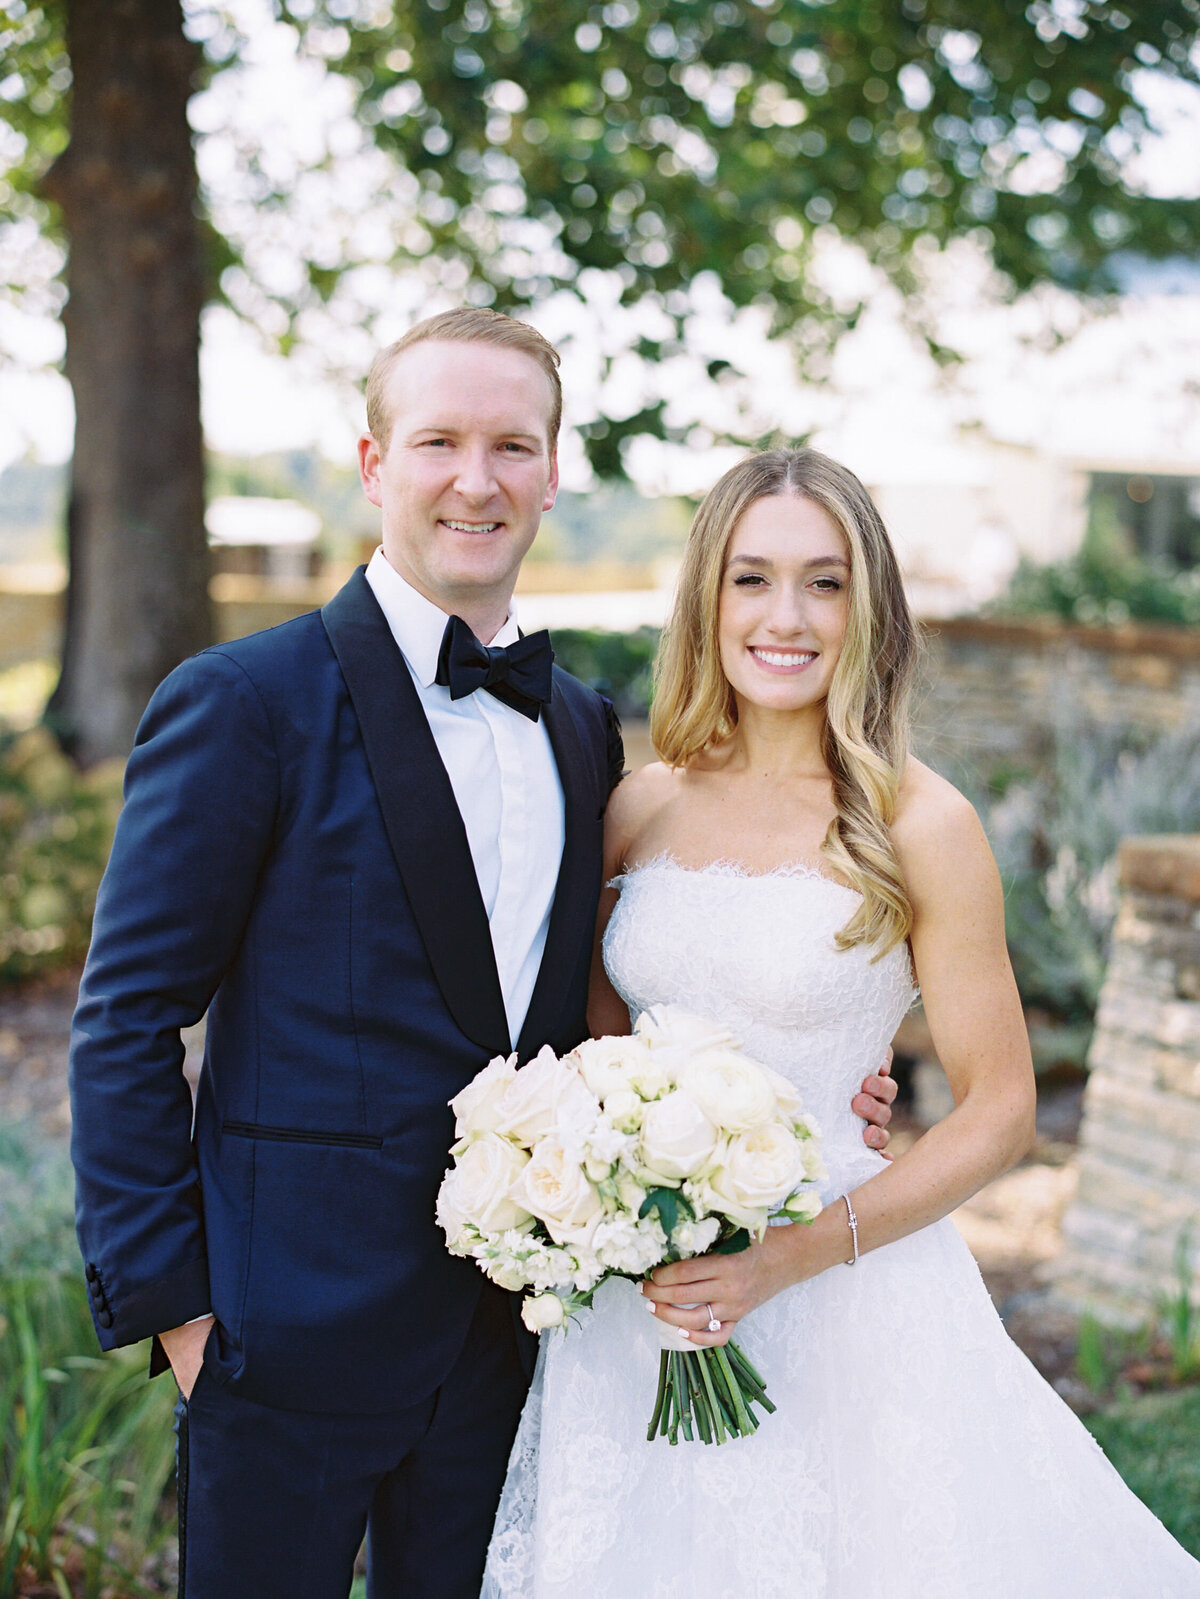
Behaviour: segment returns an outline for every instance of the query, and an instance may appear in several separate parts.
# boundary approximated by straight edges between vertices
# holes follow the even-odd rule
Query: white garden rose
[[[689,1094],[713,1123],[724,1132],[742,1132],[772,1119],[776,1113],[775,1093],[763,1070],[758,1064],[735,1051],[726,1049],[709,1051],[684,1063],[678,1071],[679,1086]]]
[[[725,1145],[721,1164],[709,1180],[708,1187],[716,1202],[716,1208],[722,1209],[746,1226],[751,1226],[748,1216],[759,1217],[781,1205],[795,1190],[804,1177],[804,1152],[801,1144],[788,1129],[777,1123],[766,1123],[729,1139]],[[751,1230],[758,1230],[761,1224],[759,1220]]]
[[[639,1181],[633,1173],[621,1168],[615,1176],[614,1185],[616,1196],[622,1206],[632,1214],[637,1215],[648,1191],[647,1187]]]
[[[823,1182],[827,1177],[827,1170],[822,1154],[819,1128],[813,1118],[805,1113],[793,1119],[793,1130],[800,1141],[804,1155],[806,1177],[811,1182]]]
[[[805,1176],[810,1183],[819,1183],[824,1181],[829,1175],[818,1143],[813,1139],[803,1137],[799,1140],[804,1160]]]
[[[791,1195],[785,1202],[781,1214],[792,1222],[809,1223],[814,1221],[823,1208],[819,1193],[814,1189],[805,1189]]]
[[[517,1076],[516,1053],[506,1057],[495,1056],[449,1103],[456,1117],[456,1136],[462,1141],[496,1130],[499,1121],[498,1106],[503,1096]]]
[[[544,1136],[561,1125],[571,1125],[581,1132],[594,1121],[599,1109],[597,1099],[587,1088],[578,1071],[558,1059],[547,1045],[534,1059],[516,1073],[497,1105],[496,1130],[531,1148]]]
[[[604,1111],[610,1123],[619,1131],[626,1134],[635,1134],[640,1131],[643,1119],[645,1102],[632,1088],[618,1088],[608,1093],[604,1099]]]
[[[705,1169],[712,1161],[718,1142],[718,1130],[693,1097],[676,1089],[646,1107],[638,1152],[648,1171],[671,1181],[694,1176]]]
[[[526,1327],[532,1332],[537,1333],[563,1325],[566,1318],[565,1307],[557,1295],[550,1293],[543,1293],[534,1297],[525,1299],[521,1308],[521,1316]]]
[[[681,1007],[665,1004],[649,1007],[640,1014],[635,1024],[635,1033],[655,1048],[678,1048],[692,1055],[711,1048],[737,1048],[735,1036],[720,1024],[698,1016]]]
[[[512,1187],[513,1200],[545,1223],[555,1241],[561,1243],[569,1232],[582,1227],[602,1212],[602,1200],[593,1184],[587,1179],[578,1162],[569,1155],[556,1135],[548,1134],[539,1140],[531,1158]]]
[[[643,1039],[633,1036],[606,1036],[585,1040],[566,1058],[576,1063],[585,1083],[592,1092],[606,1101],[608,1096],[628,1086],[633,1072],[649,1055],[649,1046]]]
[[[466,1225],[474,1226],[481,1232],[500,1232],[530,1222],[530,1212],[510,1195],[510,1189],[529,1162],[528,1154],[510,1141],[493,1133],[486,1133],[470,1143],[443,1180],[437,1202],[437,1220],[451,1239]]]
[[[635,1070],[631,1078],[631,1085],[645,1102],[654,1102],[660,1100],[676,1086],[675,1076],[666,1051],[648,1053],[645,1061]]]
[[[763,1074],[771,1088],[779,1111],[788,1122],[795,1124],[801,1119],[803,1113],[801,1098],[796,1088],[789,1080],[762,1063],[758,1063]]]

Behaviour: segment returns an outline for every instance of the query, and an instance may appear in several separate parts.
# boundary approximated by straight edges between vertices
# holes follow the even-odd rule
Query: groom
[[[623,764],[619,731],[608,702],[551,665],[544,634],[522,638],[510,611],[517,570],[557,489],[556,443],[561,405],[556,353],[532,328],[491,312],[465,309],[424,321],[373,363],[359,459],[365,494],[381,510],[382,548],[321,611],[187,660],[151,699],[128,767],[126,804],[101,892],[73,1035],[71,1064],[78,1224],[97,1332],[106,1349],[154,1336],[153,1371],[171,1365],[179,1386],[180,1594],[189,1599],[344,1599],[362,1532],[368,1528],[372,1599],[474,1599],[507,1455],[529,1374],[531,1346],[506,1295],[445,1249],[432,1213],[454,1128],[446,1103],[491,1055],[568,1049],[586,1034],[586,986],[600,876],[602,811]],[[193,1122],[178,1031],[208,1013],[206,1051]],[[879,1094],[870,1119],[886,1123],[892,1085],[867,1081]]]

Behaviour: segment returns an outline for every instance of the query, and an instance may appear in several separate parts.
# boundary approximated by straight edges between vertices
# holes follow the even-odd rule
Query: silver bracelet
[[[853,1257],[843,1262],[849,1266],[857,1265],[859,1259],[858,1222],[848,1193],[842,1196],[845,1205],[853,1244]]]

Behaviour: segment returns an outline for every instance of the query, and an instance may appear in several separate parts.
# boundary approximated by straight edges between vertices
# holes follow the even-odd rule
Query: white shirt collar
[[[426,689],[433,685],[448,614],[414,588],[392,567],[379,546],[368,564],[365,576],[382,610],[395,640],[419,683]],[[520,636],[515,609],[510,607],[508,617],[490,643],[494,646],[507,646]]]

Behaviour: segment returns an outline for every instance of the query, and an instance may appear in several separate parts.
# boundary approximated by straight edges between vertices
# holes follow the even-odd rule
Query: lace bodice
[[[855,909],[857,893],[808,866],[794,866],[759,875],[722,861],[694,870],[662,855],[616,879],[621,894],[603,939],[608,975],[634,1015],[654,1003],[670,1002],[723,1023],[739,1038],[747,1053],[790,1079],[819,1125],[833,1192],[871,1176],[883,1162],[861,1142],[863,1125],[849,1107],[864,1078],[878,1066],[915,995],[907,947],[899,946],[880,958],[863,946],[839,951],[834,937]]]

